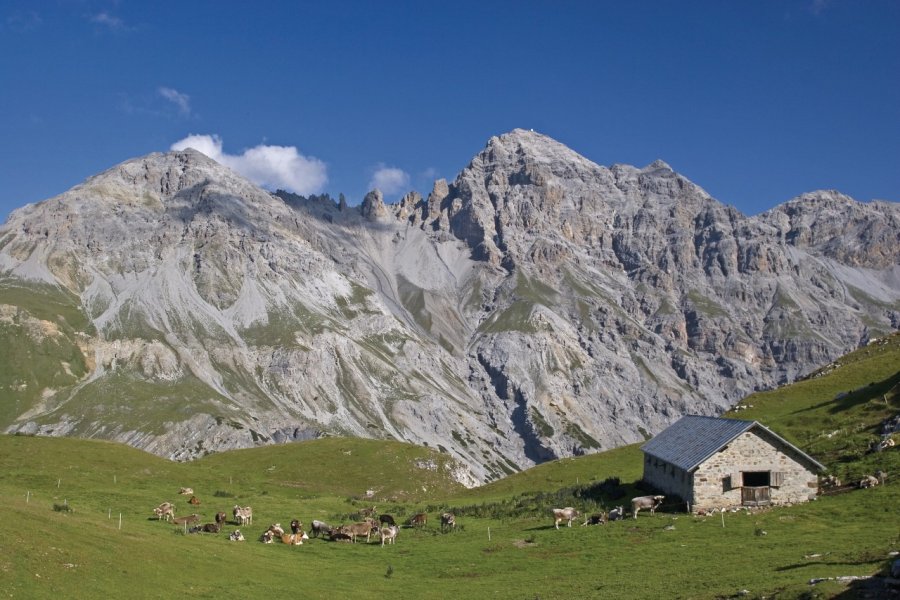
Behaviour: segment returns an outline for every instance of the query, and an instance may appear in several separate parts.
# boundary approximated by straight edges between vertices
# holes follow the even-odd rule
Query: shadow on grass
[[[854,561],[852,560],[844,561],[819,561],[811,560],[807,562],[797,563],[776,568],[776,571],[783,572],[808,567],[814,567],[823,565],[834,566],[841,565],[848,566],[871,565],[875,565],[883,561],[879,559],[864,559],[866,558]]]
[[[865,403],[875,398],[879,398],[890,394],[896,398],[896,389],[900,384],[900,370],[893,375],[879,382],[873,382],[866,386],[849,392],[837,399],[830,399],[814,405],[796,411],[792,414],[799,414],[827,408],[828,413],[833,414],[841,413]]]

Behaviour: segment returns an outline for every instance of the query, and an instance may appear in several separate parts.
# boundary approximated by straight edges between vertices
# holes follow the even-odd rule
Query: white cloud
[[[190,96],[180,92],[172,88],[162,86],[157,89],[157,92],[161,97],[175,105],[178,110],[179,115],[185,117],[190,116],[191,112],[190,100]]]
[[[89,17],[90,22],[96,24],[104,26],[113,31],[123,31],[127,29],[124,22],[121,18],[111,15],[105,11],[98,13]]]
[[[401,169],[387,166],[383,163],[379,163],[376,167],[372,177],[369,183],[369,189],[377,188],[385,195],[395,194],[407,190],[409,186],[410,178],[408,174]]]
[[[294,146],[259,145],[245,150],[240,155],[228,154],[223,151],[223,143],[219,135],[205,135],[193,134],[171,145],[171,150],[182,150],[192,148],[208,156],[219,163],[228,167],[257,184],[269,189],[279,188],[303,195],[321,192],[328,180],[326,164],[317,158],[302,156]]]

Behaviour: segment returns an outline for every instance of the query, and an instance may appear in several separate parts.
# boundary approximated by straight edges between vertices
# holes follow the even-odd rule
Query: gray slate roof
[[[643,445],[641,449],[647,454],[653,456],[687,471],[691,471],[741,434],[753,428],[758,428],[759,432],[770,440],[779,442],[791,449],[802,459],[808,461],[818,469],[824,470],[824,466],[773,432],[756,421],[751,421],[690,415],[686,415]]]

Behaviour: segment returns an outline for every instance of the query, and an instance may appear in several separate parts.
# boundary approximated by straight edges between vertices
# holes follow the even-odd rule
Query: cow
[[[603,525],[606,521],[606,512],[598,512],[600,513],[595,513],[587,517],[582,526],[593,525]]]
[[[409,518],[407,525],[411,527],[423,527],[427,525],[427,513],[418,513]]]
[[[199,515],[195,514],[193,514],[186,516],[172,519],[173,524],[180,525],[191,525],[199,522]]]
[[[656,495],[654,496],[642,496],[633,498],[631,502],[633,518],[636,519],[638,512],[642,509],[649,509],[651,515],[655,514],[655,511],[666,497],[661,495]]]
[[[229,536],[229,540],[232,541],[245,541],[245,539],[241,532],[238,530],[233,531]]]
[[[370,507],[362,508],[358,511],[361,517],[370,517],[376,514],[376,507],[374,505]]]
[[[370,537],[372,532],[378,528],[370,522],[361,522],[353,524],[340,526],[340,532],[350,536],[351,541],[355,543],[355,539],[363,535],[366,535],[366,543],[370,542]]]
[[[201,526],[196,526],[188,530],[189,533],[219,533],[221,529],[221,525],[217,523],[208,523]]]
[[[302,522],[297,519],[291,520],[290,527],[292,534],[302,533]]]
[[[215,516],[215,521],[218,523],[223,524],[226,522],[227,516],[225,512],[217,512]]]
[[[279,537],[285,534],[284,530],[278,522],[269,526],[268,531],[272,532],[274,536]]]
[[[563,521],[567,521],[567,526],[571,527],[571,522],[581,514],[574,507],[567,507],[562,509],[553,509],[554,523],[557,530],[559,529],[559,523]]]
[[[272,543],[275,537],[274,533],[270,530],[267,530],[260,536],[259,541],[263,543],[270,544]]]
[[[608,521],[612,522],[613,521],[618,521],[624,519],[624,506],[619,506],[612,509],[609,513],[608,517]]]
[[[178,493],[181,495],[193,495],[193,489],[189,487],[181,487]]]
[[[344,531],[343,526],[329,529],[329,537],[331,541],[340,542],[352,542],[353,538],[349,534]]]
[[[283,534],[281,537],[282,542],[286,544],[293,545],[302,545],[304,541],[309,539],[308,535],[301,530],[301,531],[288,534]]]
[[[879,479],[871,475],[867,475],[866,477],[859,481],[858,486],[860,488],[870,488],[879,485]]]
[[[192,495],[192,496],[188,502],[192,505],[199,506],[201,503],[199,499],[195,496]]]
[[[154,514],[156,515],[158,520],[162,520],[164,517],[167,522],[171,519],[174,519],[175,507],[174,503],[168,502],[164,502],[157,507],[153,509]]]
[[[387,514],[383,514],[379,516],[379,521],[381,525],[385,525],[394,526],[396,525],[395,519],[391,515]]]
[[[441,515],[441,530],[442,532],[451,530],[455,528],[456,524],[455,519],[455,514],[448,512],[446,512]]]
[[[235,505],[233,509],[233,514],[235,522],[240,525],[248,524],[252,524],[252,509],[250,506],[242,507]]]
[[[390,544],[394,544],[396,540],[397,536],[399,532],[399,528],[395,525],[389,525],[380,529],[381,545],[383,547],[386,541]]]
[[[330,535],[332,529],[327,523],[317,520],[313,520],[311,525],[311,529],[312,537],[317,537],[321,534],[323,535],[328,534]]]

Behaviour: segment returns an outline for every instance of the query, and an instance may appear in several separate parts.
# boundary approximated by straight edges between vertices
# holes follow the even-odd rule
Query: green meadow
[[[174,463],[116,443],[74,439],[0,435],[0,496],[6,509],[0,523],[0,594],[12,598],[246,598],[285,593],[308,598],[699,598],[856,598],[868,594],[865,582],[829,581],[810,586],[809,579],[886,574],[892,551],[900,551],[900,446],[876,454],[867,451],[884,420],[900,413],[900,335],[846,356],[819,375],[775,391],[751,395],[740,404],[753,406],[727,416],[758,420],[806,450],[846,482],[881,469],[889,473],[885,486],[823,495],[808,504],[696,518],[674,509],[598,526],[554,529],[549,511],[569,504],[587,512],[623,504],[639,492],[642,460],[637,446],[548,463],[475,489],[464,489],[450,477],[448,456],[429,449],[393,442],[336,438],[211,455],[190,463]],[[318,519],[334,524],[350,522],[371,505],[401,521],[420,511],[428,512],[428,526],[418,529],[403,528],[394,547],[375,542],[351,544],[314,539],[298,547],[256,541],[269,524]],[[236,505],[253,506],[254,524],[240,527],[229,522],[220,534],[186,534],[184,528],[154,519],[152,509],[163,501],[176,502],[176,517],[198,512],[203,524]],[[446,509],[457,513],[457,530],[441,533],[438,516]],[[194,508],[178,492],[181,487],[191,487],[202,503]],[[247,541],[230,543],[227,535],[238,528]]]

